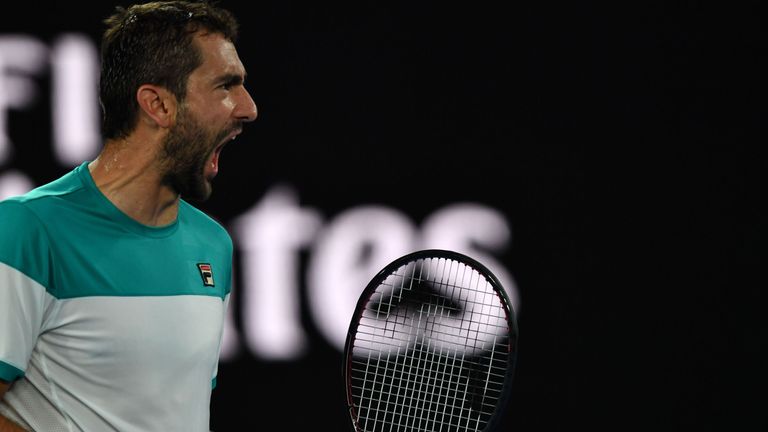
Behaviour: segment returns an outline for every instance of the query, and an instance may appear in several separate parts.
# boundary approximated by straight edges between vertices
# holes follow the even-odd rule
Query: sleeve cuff
[[[2,361],[0,361],[0,380],[8,382],[12,382],[19,378],[23,377],[25,373],[24,371],[16,367]]]

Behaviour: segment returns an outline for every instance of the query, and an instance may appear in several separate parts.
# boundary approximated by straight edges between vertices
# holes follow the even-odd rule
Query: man
[[[0,203],[0,431],[208,431],[209,404],[216,373],[231,282],[232,241],[224,228],[187,202],[205,200],[212,192],[211,182],[218,172],[221,148],[240,133],[243,123],[256,119],[256,106],[244,87],[245,71],[234,46],[238,24],[229,12],[205,3],[170,1],[123,7],[105,21],[108,27],[102,41],[102,68],[100,86],[105,144],[100,155],[57,180],[21,196]]]

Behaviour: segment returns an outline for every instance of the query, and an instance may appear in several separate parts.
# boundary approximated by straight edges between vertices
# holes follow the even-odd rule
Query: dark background
[[[494,256],[514,275],[521,297],[519,360],[502,430],[767,430],[765,279],[765,153],[766,7],[764,2],[567,2],[477,3],[361,1],[352,4],[284,1],[223,2],[243,24],[238,49],[249,74],[248,85],[261,116],[224,155],[215,195],[203,208],[226,223],[258,201],[277,182],[295,186],[303,202],[330,217],[352,206],[375,202],[398,208],[416,221],[449,202],[478,201],[504,212],[514,233],[509,249]],[[212,403],[212,430],[345,430],[349,429],[341,377],[341,354],[322,340],[307,318],[306,331],[314,337],[311,351],[294,362],[267,362],[247,355],[221,365]],[[0,34],[28,33],[48,42],[63,32],[84,32],[96,41],[115,2],[18,3],[0,14]],[[44,95],[34,109],[9,113],[9,130],[17,153],[0,171],[22,170],[39,185],[69,171],[50,155],[50,115]]]

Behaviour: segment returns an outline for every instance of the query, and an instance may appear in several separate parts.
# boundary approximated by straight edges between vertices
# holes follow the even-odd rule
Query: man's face
[[[239,134],[244,122],[254,121],[257,114],[255,104],[244,87],[245,71],[233,44],[218,34],[197,34],[195,40],[203,55],[203,63],[188,77],[186,100],[178,105],[175,123],[164,140],[161,160],[165,169],[164,182],[186,199],[196,201],[205,201],[212,192],[212,181],[219,169],[219,155],[223,146]]]
[[[180,104],[176,122],[164,140],[162,156],[166,169],[164,181],[183,197],[193,201],[203,201],[210,197],[212,190],[211,182],[213,178],[208,167],[214,151],[232,133],[232,129],[222,129],[217,132],[214,127],[207,127],[190,113],[186,104]]]

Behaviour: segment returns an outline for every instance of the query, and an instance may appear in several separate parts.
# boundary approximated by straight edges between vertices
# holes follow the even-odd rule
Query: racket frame
[[[392,261],[380,270],[370,281],[360,295],[352,316],[345,341],[343,371],[347,406],[354,430],[358,432],[364,431],[357,426],[356,413],[357,409],[353,401],[352,386],[352,350],[354,346],[356,331],[359,325],[366,306],[369,302],[371,296],[385,279],[398,269],[410,263],[426,259],[446,259],[455,261],[474,269],[488,281],[504,306],[509,330],[509,356],[508,366],[506,370],[501,394],[492,415],[483,431],[492,431],[499,421],[510,396],[511,383],[517,361],[518,326],[514,308],[507,293],[498,278],[484,265],[478,261],[466,255],[455,251],[443,249],[423,249],[406,254]]]

